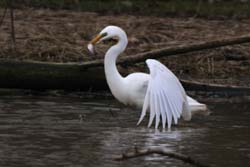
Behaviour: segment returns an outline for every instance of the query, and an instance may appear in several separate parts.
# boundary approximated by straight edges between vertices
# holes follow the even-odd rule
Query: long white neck
[[[110,48],[107,52],[105,56],[104,63],[105,74],[106,76],[107,82],[112,93],[119,101],[124,98],[124,94],[120,92],[123,91],[124,79],[120,74],[118,71],[116,64],[116,60],[119,55],[124,51],[128,43],[126,33],[121,31],[119,34],[118,39],[119,37],[118,43]]]

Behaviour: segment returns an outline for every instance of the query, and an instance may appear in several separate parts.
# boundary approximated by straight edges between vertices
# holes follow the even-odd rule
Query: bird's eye
[[[102,38],[108,35],[108,33],[106,32],[104,33],[102,33],[101,36]]]
[[[118,41],[118,39],[114,37],[107,39],[104,41],[104,43],[109,44],[116,44]]]

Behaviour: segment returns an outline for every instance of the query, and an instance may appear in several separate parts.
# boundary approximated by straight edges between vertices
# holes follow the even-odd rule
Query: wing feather
[[[140,117],[139,122],[138,120],[137,125],[139,125],[145,116],[146,114],[146,112],[149,106],[149,102],[150,104],[149,100],[150,94],[149,96],[150,92],[148,91],[147,90],[145,97],[143,105],[143,107]],[[150,85],[149,83],[148,88],[149,90]]]
[[[163,129],[165,129],[166,123],[166,111],[169,109],[165,108],[163,99],[164,97],[162,92],[160,92],[160,96],[159,94],[158,98],[160,109],[160,110],[162,121],[162,125]]]
[[[159,102],[157,98],[159,96],[156,94],[155,93],[153,98],[154,100],[154,106],[156,107],[154,107],[156,115],[155,129],[156,128],[157,129],[159,125],[160,121],[160,115],[161,115],[159,106]]]
[[[177,118],[178,119],[177,115],[178,117],[178,109],[173,103],[173,102],[168,100],[169,98],[166,93],[164,94],[168,107],[169,105],[169,110],[172,111],[174,120],[175,123]]]
[[[186,112],[190,112],[186,106],[187,100],[185,91],[177,77],[165,66],[156,60],[148,59],[146,62],[149,68],[150,72],[150,77],[147,90],[145,97],[142,112],[138,124],[141,122],[146,114],[146,110],[150,108],[150,116],[149,120],[148,127],[150,127],[155,119],[155,128],[158,128],[160,121],[162,121],[162,127],[165,128],[167,123],[169,129],[174,121],[176,125],[178,122],[178,120],[183,113],[183,109]]]
[[[153,94],[154,93],[150,92],[150,116],[148,126],[149,127],[152,125],[153,121],[154,118],[156,113],[154,109]]]

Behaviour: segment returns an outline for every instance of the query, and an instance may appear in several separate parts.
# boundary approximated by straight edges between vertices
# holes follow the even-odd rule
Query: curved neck
[[[124,51],[126,47],[128,42],[127,39],[125,32],[121,32],[119,35],[119,39],[117,44],[111,47],[107,52],[105,56],[104,63],[104,68],[107,81],[108,84],[110,89],[114,96],[118,98],[119,100],[119,92],[117,95],[117,92],[121,91],[121,86],[122,88],[124,78],[120,75],[116,66],[116,60],[119,55]]]

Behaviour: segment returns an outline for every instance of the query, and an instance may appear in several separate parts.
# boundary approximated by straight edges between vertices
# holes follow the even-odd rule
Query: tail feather
[[[192,115],[203,112],[208,110],[206,105],[201,103],[200,103],[192,98],[188,96],[187,97],[188,102]]]

